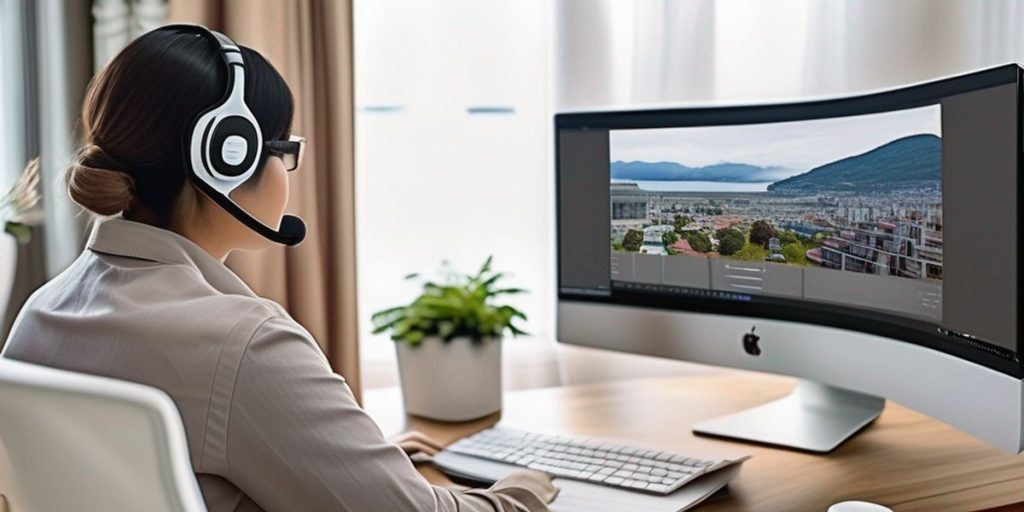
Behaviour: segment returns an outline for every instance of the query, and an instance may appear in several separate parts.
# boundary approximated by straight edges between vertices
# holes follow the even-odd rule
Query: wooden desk
[[[446,444],[501,420],[504,425],[559,434],[621,439],[626,443],[687,453],[690,447],[741,449],[752,455],[731,484],[731,495],[698,508],[703,512],[736,511],[781,512],[824,511],[835,502],[858,499],[887,505],[896,511],[965,511],[1000,507],[1024,501],[1024,457],[1006,454],[946,425],[890,402],[876,423],[825,456],[692,435],[689,426],[699,421],[746,408],[786,395],[794,385],[794,379],[744,372],[731,372],[725,375],[648,379],[509,392],[505,396],[504,410],[500,414],[467,423],[441,423],[403,415],[399,393],[366,393],[367,410],[376,418],[387,435],[414,428]],[[424,466],[423,473],[434,483],[451,484],[438,470]],[[998,509],[1005,512],[1024,510],[1020,505]]]

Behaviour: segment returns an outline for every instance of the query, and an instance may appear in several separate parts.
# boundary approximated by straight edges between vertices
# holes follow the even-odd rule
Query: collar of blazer
[[[256,297],[255,293],[233,272],[221,262],[212,257],[192,241],[171,231],[117,217],[113,217],[95,221],[86,247],[92,252],[142,260],[169,265],[183,265],[193,268],[210,284],[222,293],[237,294]]]

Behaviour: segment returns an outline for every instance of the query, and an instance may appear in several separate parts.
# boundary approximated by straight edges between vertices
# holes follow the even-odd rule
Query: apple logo
[[[761,353],[761,349],[758,344],[760,337],[754,333],[756,327],[752,327],[751,332],[743,334],[742,340],[744,351],[748,354],[754,356],[759,356]]]

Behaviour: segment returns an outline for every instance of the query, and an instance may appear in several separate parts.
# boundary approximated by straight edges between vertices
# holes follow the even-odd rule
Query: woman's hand
[[[440,443],[423,433],[416,431],[409,431],[394,436],[391,441],[399,446],[409,457],[415,463],[426,462],[431,460],[432,456],[436,454],[444,448]]]

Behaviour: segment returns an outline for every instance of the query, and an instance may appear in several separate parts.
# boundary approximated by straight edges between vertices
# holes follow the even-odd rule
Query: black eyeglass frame
[[[306,141],[305,137],[293,135],[287,140],[272,140],[264,142],[264,146],[270,155],[281,158],[285,165],[286,170],[290,172],[296,169],[301,165],[305,151]]]

